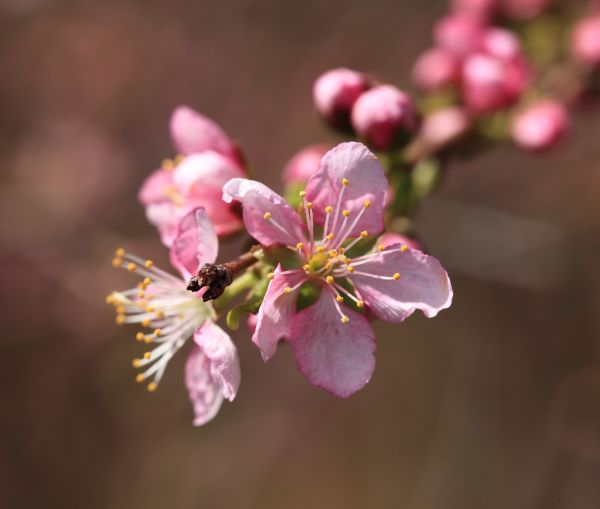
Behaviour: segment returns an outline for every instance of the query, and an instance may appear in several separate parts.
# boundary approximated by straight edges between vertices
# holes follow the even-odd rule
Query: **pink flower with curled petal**
[[[301,192],[305,220],[281,197],[259,182],[235,178],[224,186],[223,197],[227,202],[238,201],[242,205],[244,223],[249,233],[264,245],[284,245],[298,254],[297,268],[284,270],[279,265],[273,273],[263,302],[258,312],[256,329],[252,338],[266,361],[274,354],[279,340],[284,339],[290,343],[299,369],[312,383],[340,397],[347,397],[363,387],[371,378],[375,364],[375,335],[365,312],[391,322],[400,322],[419,308],[430,318],[451,305],[452,291],[448,276],[437,260],[403,244],[380,246],[374,252],[351,257],[352,249],[361,239],[378,235],[383,231],[384,199],[388,184],[383,169],[376,157],[362,143],[350,142],[339,145],[323,156],[319,171],[310,178],[305,191]],[[319,292],[317,303],[298,309],[298,295],[305,284]]]
[[[202,300],[202,293],[194,294],[186,290],[188,278],[196,273],[201,265],[214,262],[218,252],[218,241],[216,232],[206,212],[202,209],[191,210],[181,221],[170,251],[171,264],[181,273],[182,278],[176,277],[154,266],[150,260],[143,260],[118,248],[113,264],[138,274],[144,279],[138,286],[128,290],[112,293],[106,300],[117,308],[117,324],[132,323],[151,329],[148,333],[140,332],[135,336],[139,341],[157,345],[140,359],[134,359],[133,366],[144,370],[135,377],[138,382],[149,380],[148,390],[155,391],[171,358],[192,336],[194,343],[185,366],[185,382],[194,411],[194,424],[199,426],[208,422],[216,415],[224,399],[231,401],[235,398],[240,382],[240,368],[237,350],[227,333],[215,323],[216,315],[211,304]]]
[[[233,209],[221,201],[221,188],[229,179],[245,175],[237,147],[216,123],[187,107],[181,106],[173,112],[170,123],[173,142],[182,155],[174,161],[166,160],[161,168],[152,173],[146,180],[139,191],[139,200],[145,207],[148,220],[159,229],[163,243],[169,248],[177,233],[178,222],[189,212],[198,207],[203,207],[213,222],[218,235],[228,235],[240,229],[242,224],[240,217]]]

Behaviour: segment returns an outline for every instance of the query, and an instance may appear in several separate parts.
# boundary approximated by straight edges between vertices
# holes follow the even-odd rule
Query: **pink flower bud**
[[[502,0],[502,9],[507,16],[517,19],[530,19],[540,14],[549,4],[551,0]]]
[[[487,113],[499,110],[515,103],[521,95],[529,81],[529,70],[523,58],[507,62],[486,54],[479,53],[467,58],[463,70],[463,83],[462,96],[464,102],[473,113]]]
[[[466,13],[480,17],[483,19],[489,18],[497,9],[499,0],[451,0],[451,10],[458,13]]]
[[[350,125],[350,113],[353,105],[360,95],[370,87],[369,80],[364,74],[349,69],[339,68],[324,72],[315,82],[313,88],[313,98],[316,109],[323,118],[334,127],[343,130],[349,129]]]
[[[600,15],[596,15],[586,18],[580,21],[575,25],[571,42],[571,53],[575,58],[585,64],[592,66],[596,66],[600,65]]]
[[[321,159],[332,147],[327,144],[316,144],[307,147],[298,152],[290,160],[283,171],[282,180],[287,185],[294,183],[306,183],[311,176],[320,168]]]
[[[422,89],[428,91],[438,90],[442,88],[453,84],[457,82],[460,76],[460,71],[459,64],[456,57],[448,51],[440,48],[433,48],[426,51],[419,57],[414,66],[412,72],[412,80]]]
[[[409,134],[414,132],[418,125],[418,120],[416,108],[410,96],[391,85],[379,85],[361,95],[354,105],[351,116],[352,124],[358,134],[365,138],[370,145],[379,150],[386,150],[392,147],[406,142]]]
[[[445,49],[461,59],[480,49],[485,27],[485,23],[479,17],[466,13],[457,13],[445,17],[438,21],[434,28],[434,38],[437,46]]]
[[[517,36],[512,32],[508,30],[500,28],[491,28],[485,31],[482,40],[482,50],[489,55],[504,61],[508,61],[515,60],[519,58],[523,58],[523,53],[521,44]]]
[[[568,128],[569,120],[569,116],[566,109],[562,104],[552,100],[542,100],[532,105],[518,115],[514,120],[512,128],[512,136],[515,142],[521,147],[528,150],[537,151],[549,148],[557,143],[565,134]]]
[[[462,136],[469,130],[471,123],[469,118],[465,110],[459,107],[449,107],[434,112],[424,118],[419,135],[420,142],[430,149],[436,149],[447,145],[458,139]]]

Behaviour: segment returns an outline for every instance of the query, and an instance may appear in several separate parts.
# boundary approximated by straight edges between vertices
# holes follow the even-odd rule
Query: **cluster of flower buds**
[[[373,149],[383,151],[404,146],[418,127],[417,109],[411,96],[392,85],[377,83],[366,75],[352,70],[340,68],[331,70],[320,76],[316,81],[313,88],[314,103],[317,111],[331,126],[339,130],[357,134]]]

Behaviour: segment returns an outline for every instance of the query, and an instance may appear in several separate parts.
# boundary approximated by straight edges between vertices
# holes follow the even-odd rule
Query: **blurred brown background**
[[[600,109],[582,108],[567,144],[546,157],[526,156],[510,146],[449,167],[442,191],[424,206],[417,221],[425,244],[450,270],[455,290],[455,305],[432,321],[416,315],[399,327],[378,326],[378,366],[372,383],[350,400],[338,400],[311,386],[298,372],[286,347],[266,366],[243,330],[238,336],[244,381],[235,404],[225,404],[218,418],[204,428],[193,428],[182,373],[184,354],[172,362],[158,392],[152,396],[134,382],[129,360],[140,352],[132,329],[115,327],[113,310],[103,302],[106,293],[133,285],[134,279],[109,267],[114,248],[121,244],[166,265],[166,255],[135,197],[139,184],[162,158],[173,155],[166,124],[174,106],[187,103],[212,117],[241,142],[259,177],[278,189],[280,169],[295,149],[333,137],[314,118],[310,93],[313,79],[326,68],[344,65],[371,72],[404,88],[412,60],[429,44],[431,24],[446,9],[442,0],[305,1],[239,0],[228,2],[127,0],[2,0],[0,7],[0,211],[2,334],[0,338],[0,507],[5,508],[303,508],[307,507],[444,509],[547,508],[592,509],[600,506],[600,370],[599,357],[600,253]],[[221,251],[234,255],[236,244]]]

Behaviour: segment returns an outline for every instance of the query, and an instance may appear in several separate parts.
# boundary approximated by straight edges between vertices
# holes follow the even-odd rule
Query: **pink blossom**
[[[514,104],[522,94],[529,82],[529,68],[523,60],[517,59],[507,61],[484,53],[476,53],[468,58],[465,62],[463,70],[462,96],[464,102],[473,113],[489,113]]]
[[[287,164],[282,174],[283,182],[287,185],[297,183],[306,183],[311,176],[319,169],[321,159],[326,152],[332,147],[328,144],[315,144],[307,147],[296,153]]]
[[[459,107],[448,107],[433,112],[425,117],[418,135],[418,142],[427,152],[431,152],[450,144],[465,135],[471,126],[471,121],[465,110]]]
[[[501,28],[494,27],[486,30],[482,38],[482,51],[505,62],[513,61],[524,58],[523,50],[520,42],[517,36],[511,31]]]
[[[216,415],[224,399],[231,401],[235,398],[240,382],[240,369],[237,349],[226,332],[215,324],[216,315],[211,304],[202,300],[201,295],[186,291],[187,279],[198,271],[201,264],[214,262],[218,252],[218,242],[216,231],[204,209],[195,209],[184,216],[180,223],[170,251],[171,264],[180,271],[182,278],[176,277],[154,266],[150,260],[144,260],[119,248],[112,263],[117,267],[122,267],[139,275],[143,280],[138,286],[128,290],[113,293],[106,299],[116,307],[118,324],[131,323],[150,329],[150,333],[138,332],[136,337],[140,342],[157,345],[142,357],[133,361],[133,367],[144,369],[135,379],[139,382],[151,380],[147,387],[151,391],[156,390],[170,359],[193,337],[193,346],[189,354],[185,369],[185,382],[194,411],[194,424],[199,426],[208,422]]]
[[[415,131],[418,125],[417,111],[412,98],[392,85],[379,85],[362,94],[353,106],[351,119],[352,124],[357,133],[365,139],[370,145],[379,150],[385,150],[406,142],[409,135]]]
[[[519,114],[514,120],[512,128],[512,136],[515,142],[521,147],[528,150],[537,151],[549,148],[557,143],[565,134],[568,128],[569,120],[569,116],[566,107],[558,102],[551,100],[542,100],[530,106],[524,111]]]
[[[416,85],[426,91],[434,91],[457,83],[460,77],[460,68],[458,60],[453,54],[448,51],[441,48],[433,48],[424,52],[417,60],[412,71],[412,78]]]
[[[437,260],[403,244],[380,246],[373,252],[358,256],[351,256],[353,247],[362,239],[380,234],[383,230],[384,198],[388,185],[383,169],[376,157],[363,144],[351,142],[338,145],[323,157],[319,171],[310,178],[305,191],[301,192],[304,219],[281,197],[260,183],[244,179],[233,179],[224,186],[223,197],[227,202],[238,201],[242,204],[244,223],[249,233],[265,246],[284,245],[298,254],[297,268],[276,267],[258,314],[256,329],[252,339],[267,360],[274,354],[279,340],[283,338],[290,343],[299,369],[312,383],[340,397],[347,397],[363,387],[370,379],[374,369],[375,335],[364,311],[389,322],[400,322],[419,308],[430,318],[451,304],[452,292],[448,276]],[[300,290],[305,286],[319,292],[317,302],[301,310],[297,307]],[[321,238],[317,239],[317,226],[323,228]]]
[[[600,66],[600,13],[583,19],[576,24],[572,35],[571,46],[571,52],[574,58],[587,65],[592,66]]]
[[[339,129],[346,130],[350,127],[350,113],[353,105],[360,95],[370,87],[370,80],[362,73],[344,68],[337,68],[326,72],[319,77],[315,82],[313,88],[313,97],[315,106],[318,113],[328,122],[333,126]]]
[[[481,49],[482,38],[487,24],[479,17],[466,12],[459,12],[447,16],[438,21],[434,28],[434,38],[437,46],[446,50],[453,54],[459,58],[463,58]]]
[[[488,18],[495,13],[498,7],[499,0],[451,0],[451,6],[453,11],[456,12],[469,13],[467,14],[478,16],[484,19]]]
[[[530,19],[540,14],[551,3],[550,0],[502,0],[502,11],[508,16],[517,19]]]
[[[393,232],[386,232],[380,237],[379,241],[379,246],[383,246],[385,248],[398,244],[407,246],[411,249],[414,249],[422,251],[422,248],[420,244],[416,239],[400,234]]]
[[[161,168],[152,173],[144,182],[139,192],[139,199],[146,209],[146,214],[149,221],[158,228],[163,242],[169,248],[177,232],[177,224],[187,213],[198,207],[203,207],[215,225],[218,235],[226,235],[236,231],[242,226],[241,220],[232,208],[221,201],[221,187],[231,178],[244,176],[245,172],[241,166],[236,147],[218,125],[200,114],[186,107],[179,107],[173,113],[171,120],[171,131],[174,144],[182,154],[175,161],[165,160]]]

